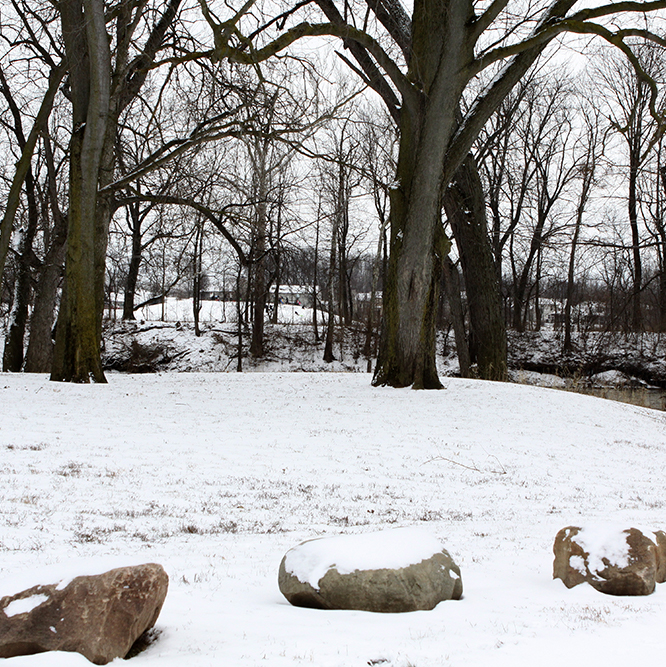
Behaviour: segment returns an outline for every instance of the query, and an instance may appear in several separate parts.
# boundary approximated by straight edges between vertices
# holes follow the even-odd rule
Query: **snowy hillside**
[[[570,591],[552,577],[552,545],[557,530],[570,524],[665,527],[666,417],[661,413],[575,394],[526,386],[446,378],[446,390],[435,392],[370,388],[367,374],[235,373],[129,375],[109,373],[109,385],[80,386],[49,383],[45,376],[0,375],[3,418],[0,427],[0,582],[0,595],[45,566],[116,557],[162,563],[170,575],[170,591],[158,623],[159,639],[133,662],[147,667],[288,665],[409,667],[659,664],[663,651],[663,622],[666,615],[666,583],[646,598],[612,598],[583,585]],[[443,602],[432,611],[393,615],[299,609],[288,605],[277,589],[278,566],[286,551],[306,538],[417,525],[441,540],[462,570],[463,600]],[[11,660],[16,667],[90,664],[76,654],[45,654]]]

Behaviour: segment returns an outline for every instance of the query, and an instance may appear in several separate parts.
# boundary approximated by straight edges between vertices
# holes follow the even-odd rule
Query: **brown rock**
[[[662,583],[666,582],[666,533],[663,531],[654,531],[655,538],[657,562],[656,579],[656,583]]]
[[[555,555],[552,577],[561,579],[569,589],[585,581],[601,592],[613,595],[648,595],[654,591],[658,572],[658,549],[654,542],[637,529],[631,528],[609,536],[613,544],[612,548],[600,541],[598,534],[593,540],[589,540],[589,534],[579,527],[570,526],[559,531],[555,539],[553,550]],[[618,544],[622,548],[623,554],[616,554]]]
[[[119,568],[100,575],[77,577],[60,591],[57,584],[38,585],[14,595],[0,598],[0,657],[4,658],[50,651],[67,651],[80,653],[93,663],[103,665],[118,657],[125,657],[136,640],[155,624],[167,593],[168,577],[163,568],[155,563]]]
[[[342,574],[334,568],[329,569],[319,581],[317,589],[285,570],[286,555],[280,565],[278,580],[280,590],[290,603],[296,606],[324,609],[342,609],[378,612],[403,612],[433,609],[440,601],[462,598],[462,582],[459,569],[447,552],[442,550],[429,558],[403,568],[359,570]]]

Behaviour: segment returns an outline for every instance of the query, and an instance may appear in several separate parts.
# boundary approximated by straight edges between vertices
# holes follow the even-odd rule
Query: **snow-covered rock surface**
[[[417,564],[442,550],[443,547],[434,535],[415,527],[405,528],[352,535],[341,535],[326,539],[313,539],[286,553],[285,570],[317,590],[320,580],[330,568],[335,568],[339,574],[348,574],[356,570],[398,569]]]
[[[389,667],[619,665],[661,661],[663,653],[663,620],[666,614],[666,584],[645,598],[612,598],[583,585],[571,590],[552,578],[553,539],[563,525],[665,526],[666,416],[659,412],[550,389],[445,378],[446,390],[431,392],[372,388],[365,373],[208,373],[133,375],[109,373],[109,384],[87,386],[50,383],[45,376],[0,374],[0,576],[7,582],[46,565],[69,565],[77,559],[129,558],[162,563],[170,576],[170,591],[158,623],[159,640],[133,661],[139,667],[280,666],[359,667],[371,664]],[[414,525],[426,526],[446,547],[464,575],[463,599],[438,605],[433,611],[394,615],[347,611],[328,612],[291,607],[277,589],[279,561],[291,546],[313,536],[352,535]],[[71,654],[12,658],[15,667],[86,665],[85,658]]]

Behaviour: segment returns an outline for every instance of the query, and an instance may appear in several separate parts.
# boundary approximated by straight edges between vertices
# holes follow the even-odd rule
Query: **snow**
[[[419,563],[442,551],[443,547],[435,536],[417,527],[410,527],[398,529],[366,533],[358,535],[345,535],[311,540],[286,553],[285,570],[293,575],[302,582],[308,583],[315,589],[319,590],[319,582],[329,569],[334,569],[341,574],[348,574],[357,570],[398,569]]]
[[[36,594],[29,597],[13,601],[2,610],[7,617],[11,617],[20,614],[28,613],[49,599],[48,596],[40,594]]]
[[[33,569],[22,574],[13,573],[10,578],[0,578],[0,596],[12,595],[35,586],[46,586],[56,584],[56,590],[63,590],[75,578],[79,576],[91,576],[101,574],[117,568],[142,564],[146,562],[145,559],[122,556],[97,555],[90,558],[75,558],[62,562]]]
[[[576,535],[576,542],[582,547],[585,552],[589,553],[588,562],[590,573],[594,575],[599,573],[606,569],[606,564],[601,559],[605,558],[609,564],[622,568],[629,564],[629,546],[627,542],[627,535],[622,528],[600,524],[593,526],[586,526]]]
[[[569,590],[552,576],[553,542],[558,530],[569,525],[665,528],[666,415],[660,412],[553,389],[445,378],[446,390],[429,392],[371,387],[367,373],[252,373],[108,374],[109,384],[87,386],[52,383],[44,376],[0,373],[0,576],[6,583],[0,597],[24,581],[29,586],[52,578],[40,569],[53,567],[64,576],[82,558],[105,565],[106,558],[163,564],[170,577],[169,593],[157,624],[159,639],[132,661],[139,667],[285,666],[358,667],[373,664],[386,667],[619,665],[662,661],[666,583],[643,599],[606,596],[584,584]],[[287,551],[307,539],[370,533],[417,526],[434,536],[460,567],[464,586],[462,600],[443,602],[432,611],[403,614],[311,610],[290,606],[278,591],[278,566]],[[15,667],[89,666],[81,655],[62,653],[13,658]]]

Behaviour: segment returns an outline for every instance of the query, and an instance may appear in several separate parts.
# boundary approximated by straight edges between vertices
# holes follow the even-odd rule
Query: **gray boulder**
[[[155,624],[165,599],[168,587],[168,576],[162,567],[156,563],[119,568],[99,575],[77,577],[59,591],[58,584],[38,585],[17,594],[0,598],[0,657],[4,658],[50,651],[67,651],[80,653],[95,664],[103,665],[118,657],[125,657],[136,640]]]
[[[315,575],[315,580],[301,572],[294,572],[289,563],[299,559],[299,550],[306,550],[314,543],[325,549],[327,539],[306,541],[288,552],[280,564],[278,580],[280,590],[289,602],[296,606],[324,609],[337,609],[360,610],[375,612],[403,612],[432,609],[440,602],[451,599],[460,599],[462,595],[462,582],[459,569],[447,551],[438,546],[438,550],[418,562],[399,567],[360,568],[356,569],[344,568],[334,564],[327,566],[323,576]]]
[[[648,595],[654,591],[656,581],[663,581],[666,574],[666,534],[656,538],[662,545],[658,548],[654,541],[635,528],[618,531],[605,531],[570,526],[560,530],[556,536],[553,549],[554,553],[553,577],[561,579],[569,589],[586,581],[597,590],[606,594],[627,596]]]

